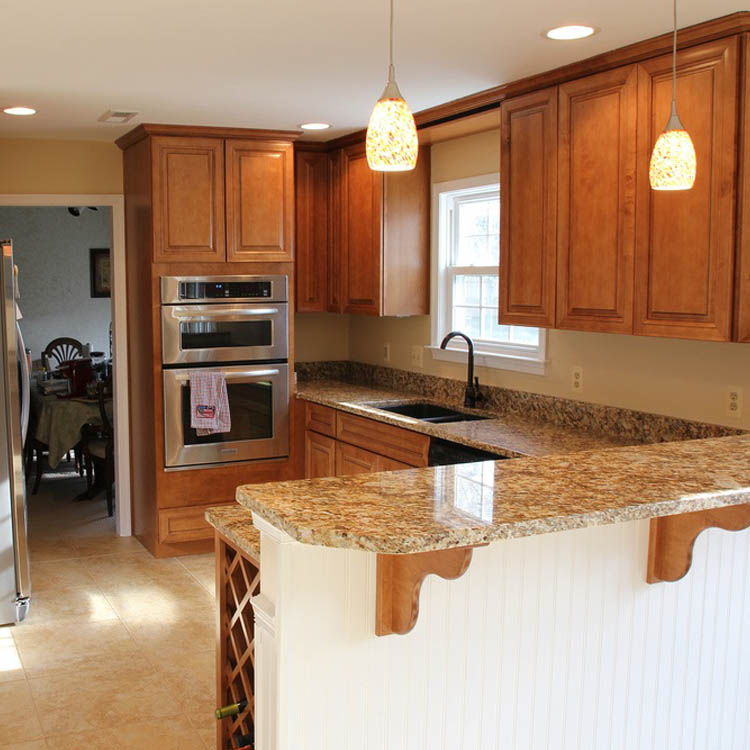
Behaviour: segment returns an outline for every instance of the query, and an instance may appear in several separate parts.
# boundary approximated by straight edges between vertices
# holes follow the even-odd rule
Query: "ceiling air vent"
[[[108,110],[103,115],[98,118],[98,121],[103,122],[117,124],[123,124],[128,122],[138,114],[137,112],[120,110]]]

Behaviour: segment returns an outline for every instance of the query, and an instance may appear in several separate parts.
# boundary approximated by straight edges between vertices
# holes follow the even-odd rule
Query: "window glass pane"
[[[498,307],[498,276],[496,275],[490,276],[485,274],[482,278],[482,297],[481,304],[484,306],[489,306]]]
[[[489,210],[488,205],[491,201],[483,200],[477,200],[473,201],[464,201],[459,204],[459,236],[487,235],[489,229]]]
[[[539,330],[540,329],[522,326],[514,326],[510,328],[511,332],[511,339],[512,343],[526,345],[535,347],[539,345]]]
[[[454,307],[453,322],[453,328],[467,334],[473,338],[480,338],[481,326],[480,308],[476,307]]]
[[[481,338],[483,339],[501,342],[508,342],[510,339],[510,326],[503,325],[499,325],[498,320],[498,308],[488,308],[482,308],[482,333]]]
[[[499,235],[498,231],[499,215],[499,202],[497,198],[480,200],[464,201],[458,203],[457,218],[457,246],[453,248],[452,259],[452,264],[465,266],[476,265],[497,265],[499,255]]]
[[[519,354],[519,347],[528,347],[531,354],[540,347],[541,337],[539,329],[498,324],[499,291],[499,278],[497,272],[480,274],[476,273],[462,273],[449,279],[449,286],[440,286],[441,293],[450,295],[444,320],[447,329],[461,330],[479,342],[478,352],[485,341],[500,345],[494,350],[485,343],[485,350],[502,351],[505,344],[510,354]],[[500,206],[496,185],[488,184],[480,193],[474,188],[447,193],[447,200],[440,203],[452,211],[453,223],[450,235],[447,239],[447,252],[444,269],[451,266],[483,266],[497,269],[499,260]]]
[[[480,286],[482,277],[475,275],[457,275],[454,280],[454,305],[480,305]]]

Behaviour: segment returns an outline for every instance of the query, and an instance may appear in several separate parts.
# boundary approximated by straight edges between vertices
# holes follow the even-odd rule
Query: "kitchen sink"
[[[443,423],[484,420],[490,417],[466,413],[426,402],[391,405],[368,404],[368,406],[387,412],[417,419],[422,421],[434,423]]]

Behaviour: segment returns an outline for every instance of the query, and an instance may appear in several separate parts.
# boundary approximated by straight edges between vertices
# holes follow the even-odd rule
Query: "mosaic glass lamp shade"
[[[415,168],[418,156],[418,139],[416,125],[409,106],[401,95],[395,81],[392,77],[374,108],[369,121],[366,139],[366,152],[369,168],[375,171],[407,171]]]
[[[697,166],[696,153],[691,137],[682,125],[676,112],[675,104],[673,101],[672,114],[666,128],[660,135],[656,142],[651,157],[649,171],[650,187],[655,190],[684,190],[691,189],[695,183]]]

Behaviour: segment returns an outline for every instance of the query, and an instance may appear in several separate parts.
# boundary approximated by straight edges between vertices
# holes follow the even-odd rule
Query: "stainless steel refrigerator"
[[[11,241],[0,241],[2,252],[2,263],[0,267],[0,318],[2,339],[0,343],[0,415],[0,529],[0,624],[14,623],[23,620],[29,608],[31,589],[27,528],[26,494],[23,455],[23,447],[28,427],[29,407],[29,368],[18,319],[16,271],[13,260],[13,250]]]

